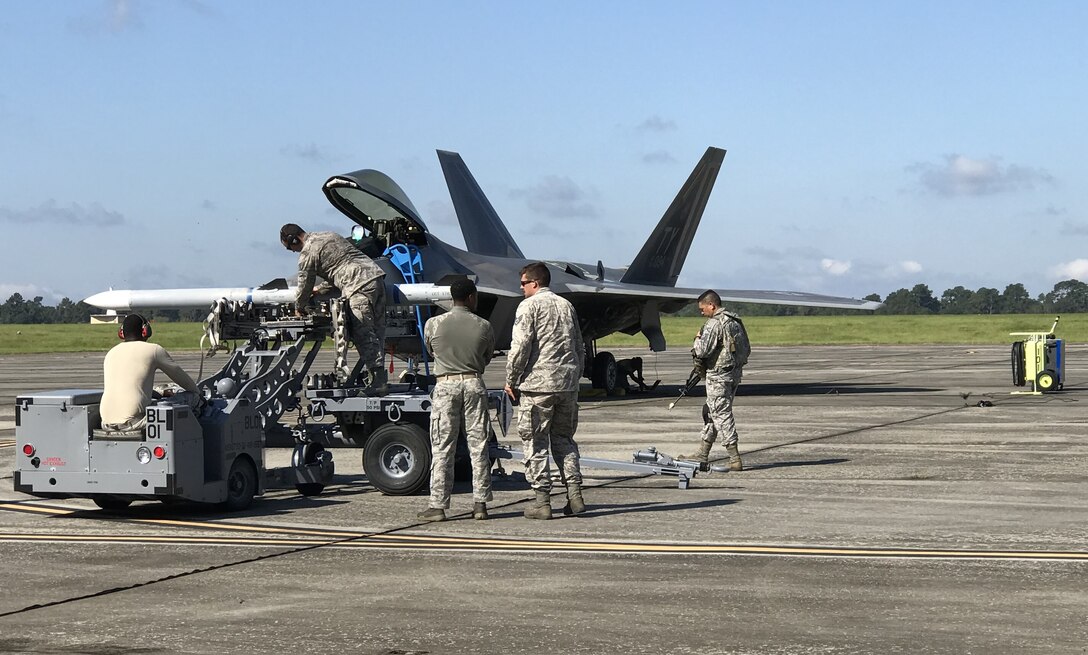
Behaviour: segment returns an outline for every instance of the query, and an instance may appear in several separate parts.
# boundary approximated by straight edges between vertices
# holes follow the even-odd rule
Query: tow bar
[[[579,457],[580,464],[587,468],[599,468],[620,470],[644,474],[676,476],[679,489],[688,489],[691,480],[699,471],[699,463],[679,460],[658,451],[654,446],[634,452],[631,462],[590,457]],[[491,458],[495,460],[508,459],[524,459],[523,451],[508,448],[493,443],[490,450]],[[713,472],[724,472],[728,468],[723,466],[711,466]],[[554,461],[549,457],[550,462],[554,467]]]

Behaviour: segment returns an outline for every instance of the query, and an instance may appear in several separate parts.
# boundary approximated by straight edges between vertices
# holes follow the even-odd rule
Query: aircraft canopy
[[[379,171],[371,169],[365,169],[351,173],[332,177],[323,185],[323,191],[331,203],[340,211],[372,233],[375,231],[375,223],[393,220],[400,217],[422,232],[428,231],[416,209],[402,189],[389,177]]]

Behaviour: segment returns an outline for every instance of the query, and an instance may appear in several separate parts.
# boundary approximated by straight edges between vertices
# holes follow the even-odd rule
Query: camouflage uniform
[[[472,465],[473,499],[476,504],[492,501],[490,462],[488,454],[488,403],[486,389],[480,377],[493,354],[495,340],[491,325],[462,306],[455,306],[452,310],[429,319],[424,330],[426,345],[434,357],[437,382],[431,394],[432,402],[430,432],[432,444],[432,463],[429,508],[448,509],[454,480],[453,472],[457,438],[463,426],[467,439]]]
[[[573,304],[542,286],[536,293],[521,302],[516,311],[507,363],[507,385],[519,391],[518,432],[524,444],[526,477],[534,490],[550,491],[551,485],[548,456],[549,449],[559,468],[564,483],[581,484],[578,447],[574,439],[578,421],[578,388],[584,365],[584,346],[578,319]]]
[[[738,435],[732,409],[734,394],[742,379],[743,365],[737,362],[728,345],[743,328],[735,321],[730,320],[731,315],[720,307],[706,322],[694,344],[694,355],[705,361],[707,366],[706,383],[707,406],[710,421],[705,423],[702,433],[702,441],[712,445],[719,435],[723,436],[725,446],[737,444]]]
[[[349,308],[349,332],[360,357],[368,369],[382,368],[384,352],[386,301],[385,296],[384,273],[374,262],[343,237],[333,232],[311,232],[306,234],[299,256],[299,270],[296,303],[300,310],[304,310],[312,295],[316,278],[320,277],[339,289]]]

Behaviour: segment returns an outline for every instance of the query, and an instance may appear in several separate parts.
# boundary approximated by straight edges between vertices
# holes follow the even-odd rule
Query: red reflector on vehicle
[[[29,443],[24,445],[22,450],[24,454],[29,457],[35,454],[35,448]]]
[[[153,453],[156,459],[163,459],[166,455],[166,450],[161,446],[157,446],[153,448]]]

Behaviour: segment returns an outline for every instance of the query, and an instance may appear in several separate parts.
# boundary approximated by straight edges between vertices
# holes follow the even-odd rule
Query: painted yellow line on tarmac
[[[353,531],[343,531],[282,527],[273,527],[248,524],[237,524],[221,522],[128,518],[110,516],[105,518],[122,520],[131,523],[162,525],[176,527],[194,527],[221,530],[230,530],[246,532],[264,532],[274,534],[292,534],[339,538],[349,538],[363,536],[368,533]],[[60,516],[95,510],[56,506],[15,503],[0,503],[0,509]]]
[[[0,542],[44,542],[83,543],[87,542],[104,543],[161,544],[198,545],[230,545],[295,547],[301,545],[318,545],[330,543],[324,540],[276,539],[266,538],[262,539],[237,537],[212,536],[208,537],[194,536],[117,535],[81,535],[59,534],[0,534]]]
[[[414,549],[428,550],[525,551],[550,551],[633,554],[715,554],[888,558],[1021,559],[1063,561],[1088,561],[1088,551],[941,549],[907,548],[859,548],[823,546],[719,544],[678,544],[600,541],[569,541],[446,536],[439,535],[385,534],[372,535],[365,532],[268,526],[225,522],[122,518],[123,522],[274,535],[293,535],[292,539],[162,536],[117,536],[119,540],[131,542],[198,543],[214,543],[261,546],[272,545],[306,545],[325,544],[337,547]],[[66,507],[17,503],[0,503],[0,509],[55,515],[67,515],[86,510]],[[41,540],[110,541],[113,536],[44,535]],[[0,540],[19,539],[19,535],[0,535]]]
[[[62,508],[46,506],[25,504],[21,503],[0,503],[0,509],[4,509],[21,512],[35,513],[55,515],[63,515],[80,511],[72,508]]]
[[[716,544],[662,544],[619,542],[590,542],[521,540],[382,534],[371,539],[411,542],[416,541],[432,543],[432,547],[467,547],[490,550],[553,550],[632,553],[701,554],[753,554],[801,556],[808,555],[847,557],[889,557],[987,559],[1035,559],[1088,561],[1088,551],[1008,551],[878,548],[842,548],[834,547]]]
[[[1088,561],[1088,552],[950,550],[944,549],[848,548],[793,546],[708,544],[653,544],[626,542],[582,542],[550,540],[512,540],[456,537],[403,535],[361,535],[349,541],[293,537],[282,539],[267,537],[217,536],[94,535],[0,533],[0,542],[122,543],[137,544],[207,545],[296,548],[302,546],[319,546],[335,548],[484,551],[493,552],[539,551],[631,554],[706,555],[762,555],[796,557],[803,556],[871,558],[1007,560]]]

